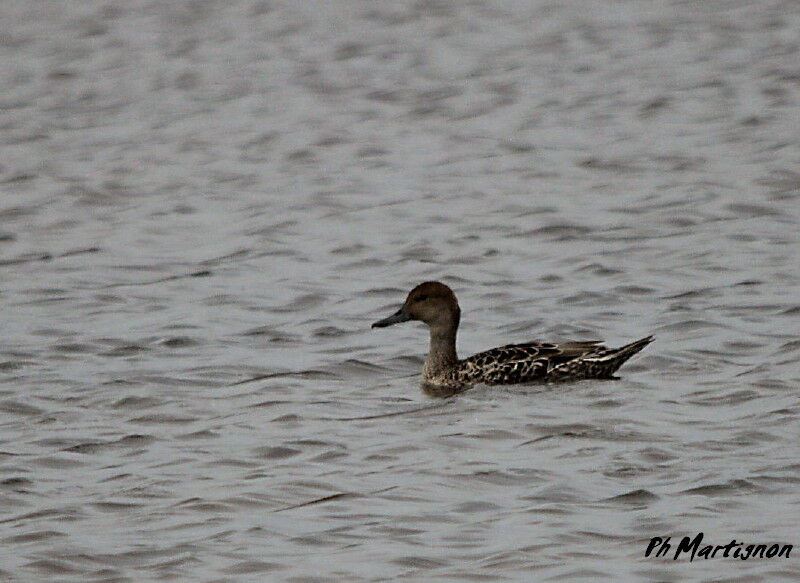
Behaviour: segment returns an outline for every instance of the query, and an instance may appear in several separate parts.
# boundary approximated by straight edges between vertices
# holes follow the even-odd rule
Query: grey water
[[[409,581],[797,581],[798,557],[764,560],[644,558],[650,537],[705,535],[706,542],[800,543],[800,402],[800,4],[792,1],[489,1],[124,1],[36,2],[5,0],[0,15],[0,581],[286,581],[291,583]],[[435,278],[453,287],[462,306],[461,356],[510,342],[603,339],[612,347],[652,333],[657,341],[621,368],[619,381],[477,388],[449,398],[431,397],[418,386],[428,335],[417,323],[371,331],[369,324],[396,309],[411,286]]]

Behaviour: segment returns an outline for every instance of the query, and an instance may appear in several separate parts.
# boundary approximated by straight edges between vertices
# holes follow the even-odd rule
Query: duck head
[[[417,320],[423,322],[433,329],[457,329],[460,318],[460,309],[455,294],[447,285],[436,281],[422,283],[414,288],[408,295],[402,307],[396,312],[390,316],[372,324],[372,328],[380,328],[412,320]]]

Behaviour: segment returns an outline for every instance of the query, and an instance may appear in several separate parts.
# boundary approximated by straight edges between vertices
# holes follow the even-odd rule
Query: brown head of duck
[[[420,284],[410,291],[401,308],[390,316],[372,324],[372,328],[380,328],[412,320],[421,321],[430,328],[430,351],[425,364],[424,375],[429,375],[440,369],[453,366],[457,362],[456,345],[456,334],[460,319],[460,309],[455,294],[447,285],[434,281]]]

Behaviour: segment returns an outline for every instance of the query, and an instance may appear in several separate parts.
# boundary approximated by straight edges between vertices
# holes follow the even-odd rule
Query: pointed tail
[[[605,354],[596,358],[596,362],[603,364],[603,376],[607,378],[611,376],[617,370],[630,358],[641,350],[655,339],[652,335],[623,346],[617,349],[608,350]]]
[[[656,338],[652,335],[646,337],[621,347],[615,351],[615,357],[624,357],[623,362],[635,354],[640,351]]]

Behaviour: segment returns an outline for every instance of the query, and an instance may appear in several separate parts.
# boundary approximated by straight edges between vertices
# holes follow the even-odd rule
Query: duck
[[[592,379],[615,379],[614,374],[626,361],[653,341],[655,336],[648,336],[617,348],[608,348],[600,341],[580,341],[557,343],[532,341],[493,348],[461,360],[457,356],[456,339],[461,313],[455,293],[446,285],[438,281],[428,281],[418,285],[409,292],[401,308],[391,315],[372,324],[372,328],[382,328],[409,321],[420,321],[428,326],[430,334],[430,348],[422,370],[422,384],[458,389],[465,389],[477,384],[500,385]]]

